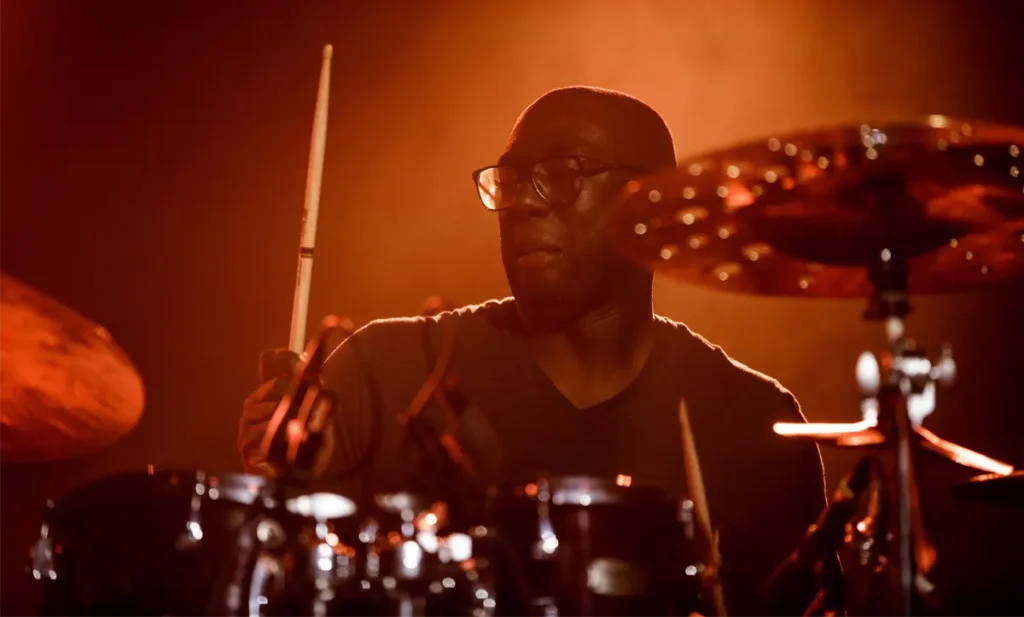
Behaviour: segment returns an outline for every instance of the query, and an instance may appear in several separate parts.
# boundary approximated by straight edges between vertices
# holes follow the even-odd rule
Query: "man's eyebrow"
[[[586,145],[577,143],[573,144],[566,142],[560,142],[545,147],[541,152],[540,156],[528,161],[522,156],[510,151],[503,153],[498,160],[498,165],[510,165],[533,163],[546,158],[561,156],[588,156]]]

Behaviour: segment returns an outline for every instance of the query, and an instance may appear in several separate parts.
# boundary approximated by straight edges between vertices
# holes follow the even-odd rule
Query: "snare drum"
[[[429,502],[409,492],[377,495],[372,507],[356,516],[337,521],[325,521],[310,509],[302,513],[312,516],[298,532],[293,532],[275,548],[262,551],[253,573],[249,595],[252,615],[329,615],[333,616],[404,615],[485,617],[493,614],[494,601],[488,572],[481,572],[477,567],[470,535],[448,531],[444,504]]]
[[[244,474],[209,475],[202,470],[124,473],[107,477],[71,491],[55,503],[48,502],[39,536],[32,551],[32,575],[46,583],[40,613],[48,615],[98,614],[115,615],[159,615],[248,614],[248,583],[261,547],[269,528],[260,524],[271,510],[282,528],[281,537],[291,536],[307,524],[310,495],[289,500],[286,508],[277,508],[268,479]],[[342,496],[332,496],[333,515],[345,516],[354,512],[354,504]]]
[[[629,480],[622,476],[615,480],[586,477],[552,477],[507,490],[493,490],[490,497],[491,532],[515,554],[521,580],[528,588],[517,596],[529,602],[522,607],[510,599],[507,583],[498,595],[498,614],[570,615],[686,615],[693,611],[701,612],[699,575],[703,570],[694,536],[692,501],[673,498],[655,489],[629,486]],[[506,568],[505,581],[511,573]]]
[[[376,495],[374,511],[361,520],[356,540],[356,552],[360,555],[358,575],[347,596],[339,598],[334,615],[404,615],[485,617],[494,614],[494,601],[490,573],[477,566],[471,535],[450,529],[445,503],[428,501],[413,493],[402,492]]]

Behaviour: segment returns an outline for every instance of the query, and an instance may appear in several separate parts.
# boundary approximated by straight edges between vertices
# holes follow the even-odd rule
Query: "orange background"
[[[675,134],[679,157],[769,133],[907,113],[942,113],[1024,124],[1020,2],[853,2],[789,1],[394,2],[200,3],[3,0],[0,22],[2,114],[2,269],[68,304],[108,328],[136,362],[147,387],[147,409],[138,427],[120,443],[81,460],[2,467],[2,612],[30,611],[34,600],[20,569],[45,497],[108,473],[147,465],[238,470],[235,429],[242,398],[255,387],[258,351],[287,343],[310,131],[322,44],[334,43],[332,90],[310,322],[331,311],[364,323],[373,318],[416,313],[431,293],[465,304],[507,293],[497,247],[497,221],[476,202],[468,172],[497,158],[511,124],[525,105],[549,88],[580,83],[620,89],[643,98],[662,113]],[[686,323],[750,365],[777,377],[797,394],[810,420],[858,420],[853,364],[861,350],[881,347],[881,331],[860,321],[859,301],[795,301],[730,295],[657,280],[656,310]],[[1024,400],[1020,392],[1021,286],[1008,285],[971,295],[921,299],[908,326],[928,350],[951,340],[960,362],[959,382],[942,393],[928,426],[941,436],[1023,466]],[[1009,572],[1024,570],[1022,530],[1009,524],[1014,511],[951,501],[945,487],[972,474],[941,462],[922,470],[930,529],[940,544],[939,584],[953,591],[954,606],[982,612],[1022,610],[1024,601]],[[850,468],[853,454],[825,451],[831,484]]]

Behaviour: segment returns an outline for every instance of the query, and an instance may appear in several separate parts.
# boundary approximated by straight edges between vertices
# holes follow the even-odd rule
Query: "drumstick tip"
[[[323,49],[323,58],[327,60],[331,59],[333,54],[333,46],[330,44],[326,44]]]

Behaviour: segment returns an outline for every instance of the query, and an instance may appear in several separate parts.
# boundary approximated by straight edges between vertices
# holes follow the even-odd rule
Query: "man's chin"
[[[572,294],[568,293],[565,285],[533,285],[527,286],[513,285],[512,290],[517,306],[517,311],[525,323],[532,327],[541,328],[545,330],[561,328],[570,324],[581,316],[580,304]]]

